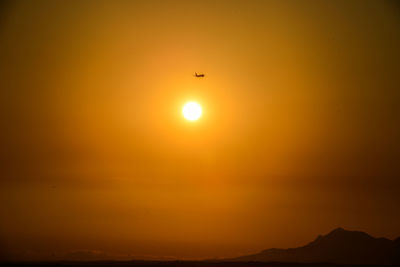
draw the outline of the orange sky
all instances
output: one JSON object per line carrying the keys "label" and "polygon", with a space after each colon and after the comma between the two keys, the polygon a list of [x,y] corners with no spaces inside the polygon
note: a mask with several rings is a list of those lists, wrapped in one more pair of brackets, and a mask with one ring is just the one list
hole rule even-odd
{"label": "orange sky", "polygon": [[[0,118],[2,126],[0,160],[0,259],[53,259],[77,250],[103,252],[114,258],[147,257],[207,258],[236,256],[272,247],[292,247],[300,245],[338,226],[366,231],[373,235],[394,238],[400,235],[399,195],[400,107],[400,6],[393,1],[47,1],[11,1],[2,3],[0,18]],[[182,118],[181,109],[187,100],[195,100],[203,106],[203,115],[199,121],[189,123]],[[194,79],[193,72],[205,72],[205,79]]]}

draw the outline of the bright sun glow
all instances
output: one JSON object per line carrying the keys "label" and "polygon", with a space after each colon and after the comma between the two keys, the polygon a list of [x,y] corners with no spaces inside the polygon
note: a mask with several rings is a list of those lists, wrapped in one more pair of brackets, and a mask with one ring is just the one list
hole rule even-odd
{"label": "bright sun glow", "polygon": [[197,102],[191,101],[184,104],[182,111],[183,115],[187,120],[194,121],[198,120],[201,117],[202,113],[202,109],[200,105]]}

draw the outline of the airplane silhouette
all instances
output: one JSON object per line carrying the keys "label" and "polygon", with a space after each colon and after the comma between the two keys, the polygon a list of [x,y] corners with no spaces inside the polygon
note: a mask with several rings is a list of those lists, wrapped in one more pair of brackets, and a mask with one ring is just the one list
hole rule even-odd
{"label": "airplane silhouette", "polygon": [[197,74],[197,73],[196,71],[194,76],[198,78],[202,78],[205,77],[205,74]]}

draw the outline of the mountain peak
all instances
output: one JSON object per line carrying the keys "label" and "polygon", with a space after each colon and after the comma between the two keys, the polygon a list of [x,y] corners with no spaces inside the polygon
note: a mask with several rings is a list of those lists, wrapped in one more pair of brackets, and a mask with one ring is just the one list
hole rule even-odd
{"label": "mountain peak", "polygon": [[322,244],[331,246],[336,247],[340,247],[344,244],[352,244],[355,246],[360,246],[366,243],[367,242],[373,242],[378,239],[373,237],[366,233],[361,231],[356,231],[346,230],[341,227],[338,227],[327,234],[319,238],[313,242],[311,243],[316,243],[314,242],[318,240],[318,244]]}
{"label": "mountain peak", "polygon": [[338,227],[331,231],[327,234],[324,236],[328,236],[334,234],[338,234],[355,235],[362,235],[371,236],[366,233],[361,231],[347,230],[341,227]]}
{"label": "mountain peak", "polygon": [[344,229],[345,228],[340,227],[336,228],[330,232],[339,232],[348,231]]}

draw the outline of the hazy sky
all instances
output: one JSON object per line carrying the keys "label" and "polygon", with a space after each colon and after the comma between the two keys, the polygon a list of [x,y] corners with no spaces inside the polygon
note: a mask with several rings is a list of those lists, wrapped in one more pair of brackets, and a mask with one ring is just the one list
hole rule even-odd
{"label": "hazy sky", "polygon": [[[394,1],[200,1],[2,1],[0,15],[0,120],[1,124],[0,177],[0,259],[56,259],[80,253],[106,254],[113,258],[152,257],[206,258],[236,256],[272,247],[292,247],[301,245],[338,226],[366,231],[373,235],[394,238],[400,236],[400,91],[400,5]],[[203,117],[197,122],[186,122],[181,115],[183,103],[193,99],[203,106]],[[205,79],[193,78],[193,72],[205,72]]]}

